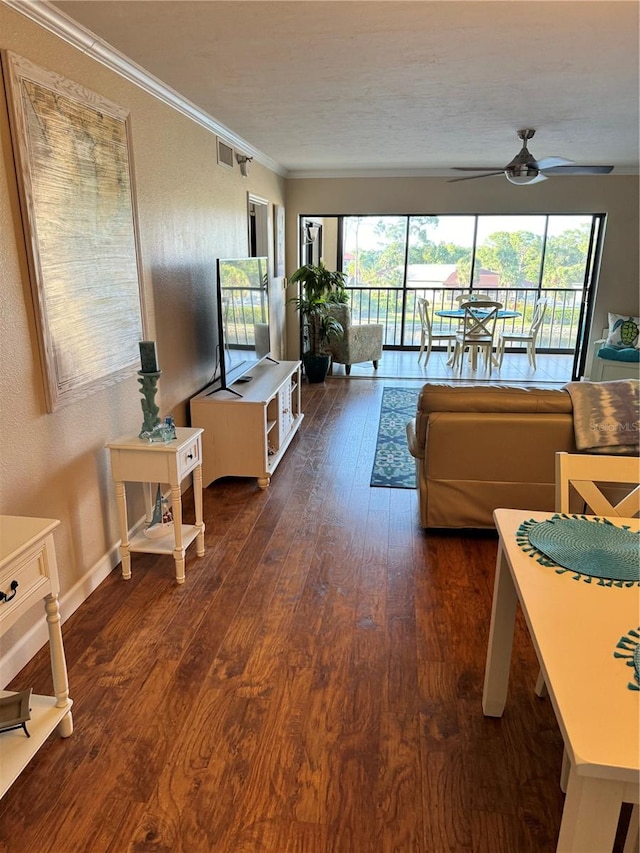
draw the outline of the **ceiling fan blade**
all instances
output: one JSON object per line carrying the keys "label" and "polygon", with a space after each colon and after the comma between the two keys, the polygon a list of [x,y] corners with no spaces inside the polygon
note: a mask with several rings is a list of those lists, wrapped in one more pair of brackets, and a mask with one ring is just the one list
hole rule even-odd
{"label": "ceiling fan blade", "polygon": [[[466,171],[481,172],[483,171],[488,172],[492,172],[492,173],[496,172],[497,167],[452,167],[452,170],[459,171]],[[503,171],[502,169],[499,171]]]}
{"label": "ceiling fan blade", "polygon": [[557,156],[552,156],[536,160],[532,160],[531,165],[539,170],[547,169],[558,166],[571,165],[575,165],[575,161]]}
{"label": "ceiling fan blade", "polygon": [[494,171],[481,174],[472,175],[464,177],[449,179],[448,182],[457,182],[482,178],[494,176],[503,175],[505,171],[502,170],[498,171]]}
{"label": "ceiling fan blade", "polygon": [[613,171],[614,166],[593,166],[574,164],[572,165],[558,165],[549,168],[545,167],[541,170],[550,175],[585,175],[608,174]]}

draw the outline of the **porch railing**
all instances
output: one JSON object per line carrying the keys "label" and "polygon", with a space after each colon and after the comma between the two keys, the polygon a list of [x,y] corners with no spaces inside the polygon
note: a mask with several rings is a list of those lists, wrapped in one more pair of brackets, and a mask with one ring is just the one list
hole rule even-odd
{"label": "porch railing", "polygon": [[[348,287],[353,322],[369,323],[373,322],[385,324],[384,345],[388,347],[411,347],[420,345],[421,327],[417,308],[416,297],[425,297],[430,303],[433,311],[458,308],[455,297],[467,291],[453,288],[358,288]],[[537,343],[538,351],[571,351],[575,350],[583,291],[574,289],[536,289],[516,288],[512,289],[492,288],[489,292],[492,298],[503,304],[504,308],[520,312],[520,317],[499,321],[504,324],[501,328],[508,333],[528,332],[537,298],[547,298],[549,302]],[[434,328],[444,331],[455,330],[458,321],[434,316]]]}

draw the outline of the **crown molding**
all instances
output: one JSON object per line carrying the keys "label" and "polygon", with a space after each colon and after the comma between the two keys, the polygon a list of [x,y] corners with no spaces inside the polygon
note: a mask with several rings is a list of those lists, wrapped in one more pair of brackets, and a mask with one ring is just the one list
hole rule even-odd
{"label": "crown molding", "polygon": [[240,153],[249,156],[280,176],[286,177],[288,173],[285,168],[219,122],[141,67],[44,0],[0,0],[6,6],[21,14],[124,78],[213,133]]}
{"label": "crown molding", "polygon": [[322,178],[332,178],[336,179],[351,178],[361,178],[365,179],[376,178],[451,177],[457,173],[444,169],[412,168],[392,168],[380,166],[382,167],[341,169],[337,168],[313,169],[289,169],[287,177],[291,179]]}

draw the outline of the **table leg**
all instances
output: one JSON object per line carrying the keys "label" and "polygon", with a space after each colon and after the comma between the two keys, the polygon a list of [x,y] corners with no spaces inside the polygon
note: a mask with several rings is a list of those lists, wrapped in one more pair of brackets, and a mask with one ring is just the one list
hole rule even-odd
{"label": "table leg", "polygon": [[548,695],[548,691],[544,677],[541,670],[540,670],[537,678],[534,690],[535,694],[542,699]]}
{"label": "table leg", "polygon": [[623,853],[636,853],[640,848],[640,828],[639,813],[640,807],[636,802],[633,807],[628,827]]}
{"label": "table leg", "polygon": [[179,585],[185,582],[185,553],[182,538],[182,507],[181,490],[180,485],[171,487],[172,506],[174,529],[174,557],[176,568],[176,580]]}
{"label": "table leg", "polygon": [[517,595],[501,541],[500,540],[497,557],[490,630],[486,663],[483,696],[483,711],[486,716],[498,717],[502,715],[506,701],[512,650],[517,602]]}
{"label": "table leg", "polygon": [[[61,623],[58,596],[48,595],[45,598],[45,608],[48,631],[52,678],[57,708],[70,707],[68,680],[61,629]],[[70,711],[58,724],[59,733],[63,738],[71,735],[74,729]]]}
{"label": "table leg", "polygon": [[203,505],[202,482],[202,469],[199,464],[194,470],[193,475],[194,505],[195,503],[195,525],[199,531],[196,541],[196,552],[198,556],[203,556],[205,552],[204,536],[205,528],[203,521]]}
{"label": "table leg", "polygon": [[154,488],[158,488],[155,484],[149,483],[144,483],[143,486],[145,496],[146,518],[148,526],[152,522],[155,505],[156,494]]}
{"label": "table leg", "polygon": [[116,499],[121,537],[120,553],[121,555],[122,575],[123,579],[127,580],[131,578],[131,561],[129,549],[126,495],[124,482],[115,482],[115,489]]}
{"label": "table leg", "polygon": [[570,771],[557,848],[557,853],[604,853],[612,850],[619,818],[625,783],[590,777],[579,776],[573,766]]}
{"label": "table leg", "polygon": [[567,751],[565,746],[563,749],[563,755],[561,768],[560,787],[561,791],[566,794],[571,765]]}

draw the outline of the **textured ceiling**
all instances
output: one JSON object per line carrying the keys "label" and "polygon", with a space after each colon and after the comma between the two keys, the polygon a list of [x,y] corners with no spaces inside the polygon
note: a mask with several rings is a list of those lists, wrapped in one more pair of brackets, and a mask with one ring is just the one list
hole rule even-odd
{"label": "textured ceiling", "polygon": [[291,173],[417,172],[443,174],[452,166],[504,166],[519,151],[518,128],[531,127],[538,131],[529,148],[537,159],[556,154],[582,163],[615,165],[617,172],[637,173],[639,156],[639,6],[637,0],[543,0],[451,1],[401,0],[322,0],[204,1],[77,0],[51,4],[143,68]]}

